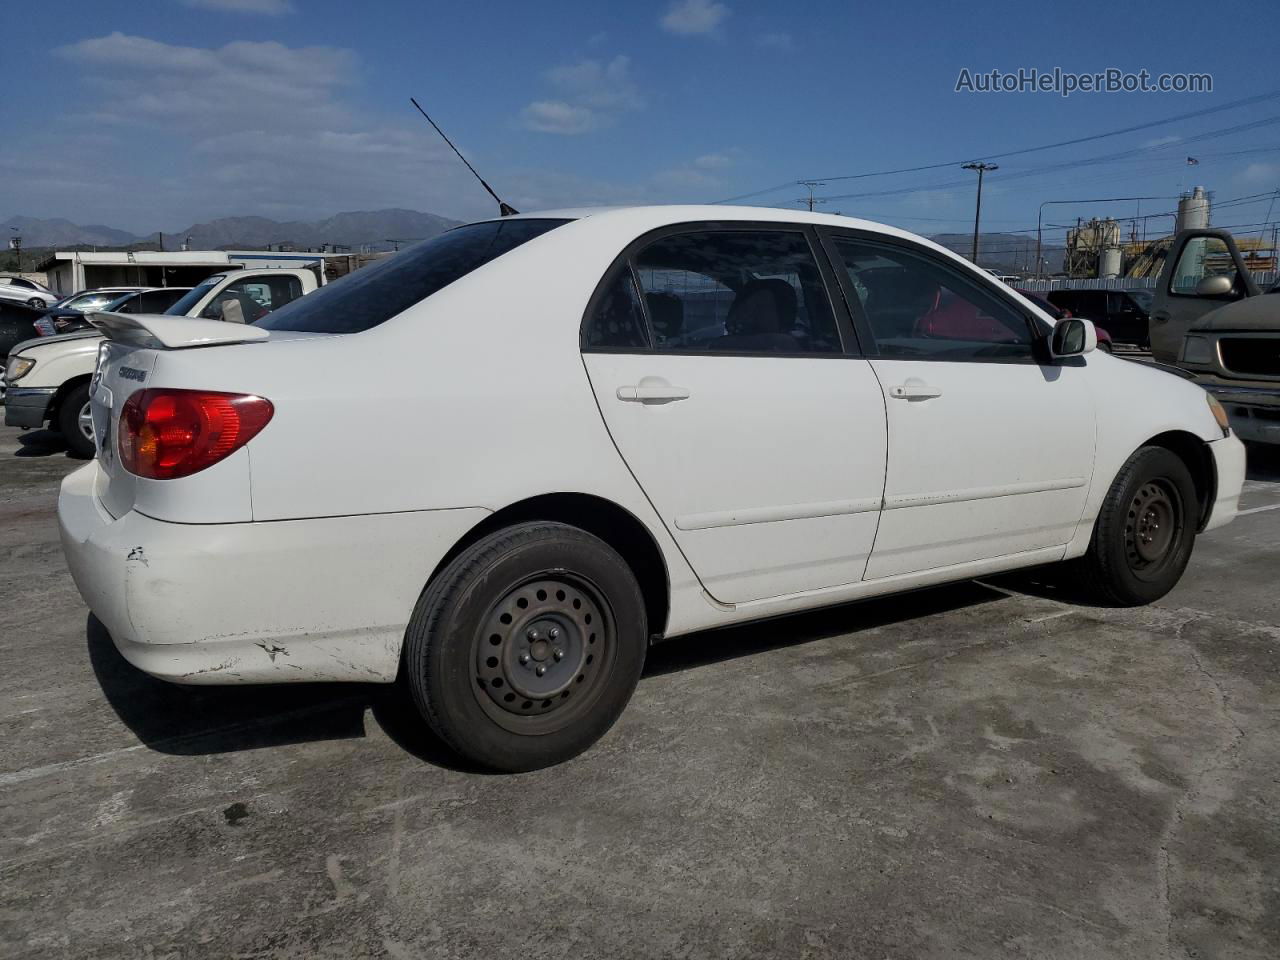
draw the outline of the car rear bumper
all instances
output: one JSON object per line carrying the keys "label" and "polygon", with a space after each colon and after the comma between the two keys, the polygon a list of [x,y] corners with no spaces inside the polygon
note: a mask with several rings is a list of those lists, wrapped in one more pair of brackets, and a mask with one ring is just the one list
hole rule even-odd
{"label": "car rear bumper", "polygon": [[27,427],[41,427],[48,418],[49,406],[56,392],[56,388],[32,388],[10,387],[5,392],[5,424],[10,426]]}
{"label": "car rear bumper", "polygon": [[58,517],[64,552],[75,583],[88,606],[107,628],[121,654],[136,667],[158,678],[189,684],[233,684],[308,681],[390,682],[396,678],[405,629],[415,602],[436,564],[461,536],[489,513],[479,508],[257,523],[177,524],[156,520],[133,511],[113,519],[93,493],[99,465],[96,461],[65,477],[59,494]]}
{"label": "car rear bumper", "polygon": [[1234,435],[1207,444],[1215,464],[1216,486],[1215,498],[1204,531],[1220,527],[1230,522],[1238,513],[1240,497],[1246,474],[1246,453],[1243,443]]}

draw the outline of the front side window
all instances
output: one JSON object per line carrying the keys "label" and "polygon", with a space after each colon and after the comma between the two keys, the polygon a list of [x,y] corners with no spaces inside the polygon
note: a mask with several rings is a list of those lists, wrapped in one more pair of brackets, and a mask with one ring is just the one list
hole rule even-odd
{"label": "front side window", "polygon": [[271,276],[255,275],[234,282],[218,293],[202,311],[202,317],[233,322],[254,323],[273,311],[301,297],[303,293],[301,280],[297,276],[287,275]]}
{"label": "front side window", "polygon": [[642,249],[634,259],[655,348],[659,351],[804,354],[841,352],[841,345],[829,300],[809,240],[799,231],[730,230],[681,233],[658,239]]}
{"label": "front side window", "polygon": [[1214,276],[1226,276],[1230,278],[1232,291],[1239,290],[1237,270],[1229,248],[1222,238],[1210,236],[1197,236],[1187,241],[1180,254],[1171,278],[1169,292],[1178,295],[1195,295],[1197,286],[1206,278]]}
{"label": "front side window", "polygon": [[475,223],[459,227],[421,242],[375,264],[352,273],[266,316],[258,325],[270,329],[330,333],[357,333],[381,324],[471,272],[568,221],[561,219],[518,218]]}
{"label": "front side window", "polygon": [[835,239],[834,246],[882,357],[963,361],[1032,361],[1034,339],[1026,318],[953,267],[899,247],[859,240]]}

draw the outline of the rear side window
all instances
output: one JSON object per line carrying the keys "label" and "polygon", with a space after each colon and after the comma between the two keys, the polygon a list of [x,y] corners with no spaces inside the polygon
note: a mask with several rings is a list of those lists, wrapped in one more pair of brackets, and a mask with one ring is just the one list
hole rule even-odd
{"label": "rear side window", "polygon": [[178,290],[158,290],[145,292],[138,295],[138,312],[153,314],[162,314],[187,292],[180,289]]}
{"label": "rear side window", "polygon": [[365,331],[382,323],[485,264],[568,221],[560,219],[509,219],[471,224],[457,228],[417,244],[373,266],[354,272],[264,317],[257,325],[269,329],[342,334]]}
{"label": "rear side window", "polygon": [[842,349],[830,302],[809,241],[801,231],[719,230],[673,234],[654,241],[637,253],[634,261],[656,350],[676,352],[775,353],[788,354],[837,353]]}
{"label": "rear side window", "polygon": [[584,329],[583,348],[647,349],[648,345],[644,316],[630,265],[625,262],[614,268],[614,275],[608,282]]}

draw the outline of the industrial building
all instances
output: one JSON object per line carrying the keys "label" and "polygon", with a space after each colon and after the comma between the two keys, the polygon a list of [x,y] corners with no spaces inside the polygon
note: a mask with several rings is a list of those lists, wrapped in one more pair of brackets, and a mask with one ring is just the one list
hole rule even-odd
{"label": "industrial building", "polygon": [[190,286],[215,273],[247,267],[292,267],[324,265],[331,277],[335,272],[331,267],[343,266],[337,273],[345,273],[349,255],[305,252],[207,250],[203,251],[58,251],[49,256],[36,267],[47,276],[47,286],[56,293],[67,294],[83,289],[114,286]]}

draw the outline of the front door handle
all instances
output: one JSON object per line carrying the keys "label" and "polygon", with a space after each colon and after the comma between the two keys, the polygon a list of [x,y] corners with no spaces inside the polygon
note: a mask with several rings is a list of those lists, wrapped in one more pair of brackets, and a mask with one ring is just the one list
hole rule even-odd
{"label": "front door handle", "polygon": [[672,385],[658,378],[644,378],[639,384],[619,387],[615,394],[620,401],[650,404],[661,404],[690,398],[690,389]]}
{"label": "front door handle", "polygon": [[1171,319],[1171,315],[1167,312],[1163,311],[1157,311],[1151,315],[1151,319],[1159,323],[1166,323]]}
{"label": "front door handle", "polygon": [[941,396],[943,391],[915,378],[911,378],[903,384],[890,387],[889,392],[890,396],[896,399],[902,399],[910,401],[933,399]]}

